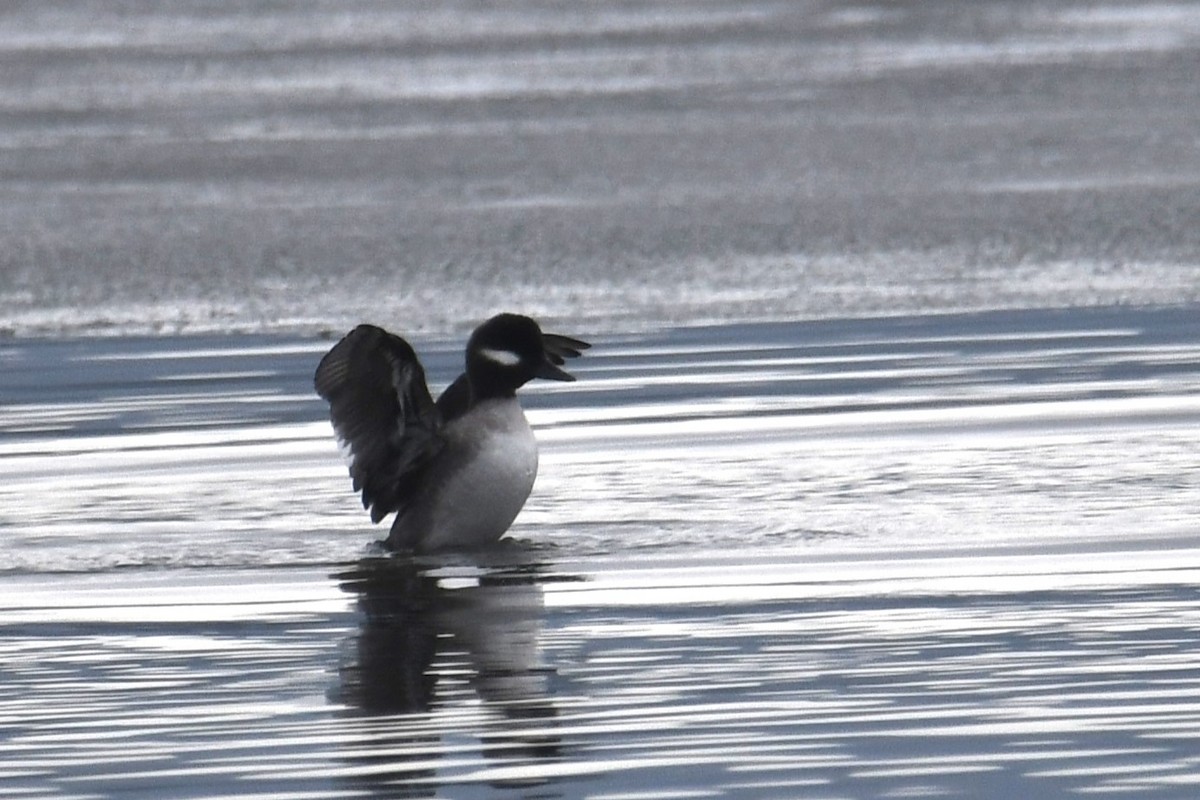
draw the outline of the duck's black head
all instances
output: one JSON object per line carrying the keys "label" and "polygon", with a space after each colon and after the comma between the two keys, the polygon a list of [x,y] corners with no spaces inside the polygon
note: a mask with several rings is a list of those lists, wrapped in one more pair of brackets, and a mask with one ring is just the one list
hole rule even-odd
{"label": "duck's black head", "polygon": [[574,377],[560,368],[566,358],[578,356],[588,345],[581,341],[553,334],[544,334],[533,318],[505,312],[491,318],[476,328],[469,339],[466,351],[466,369],[474,400],[513,395],[520,386],[535,378],[564,381],[575,381]]}

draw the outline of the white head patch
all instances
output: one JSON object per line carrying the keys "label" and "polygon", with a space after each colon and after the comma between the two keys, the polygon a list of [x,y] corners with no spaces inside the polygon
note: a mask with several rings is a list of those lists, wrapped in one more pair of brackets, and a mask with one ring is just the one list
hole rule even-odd
{"label": "white head patch", "polygon": [[502,366],[510,367],[518,365],[522,362],[522,357],[515,352],[508,350],[485,348],[479,349],[479,355],[486,359]]}

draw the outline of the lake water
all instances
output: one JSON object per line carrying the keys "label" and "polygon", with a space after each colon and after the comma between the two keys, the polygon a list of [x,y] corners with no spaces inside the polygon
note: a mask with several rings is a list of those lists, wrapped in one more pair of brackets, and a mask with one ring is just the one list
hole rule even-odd
{"label": "lake water", "polygon": [[[733,0],[560,3],[249,2],[44,0],[0,6],[0,619],[0,798],[702,798],[1193,798],[1200,794],[1200,225],[1199,4],[1140,0],[839,3]],[[310,376],[333,336],[366,319],[413,336],[436,384],[454,378],[466,329],[498,310],[522,311],[594,343],[571,385],[531,385],[524,397],[542,446],[541,477],[507,544],[486,553],[407,562],[384,558],[350,484]]]}
{"label": "lake water", "polygon": [[344,330],[366,318],[408,331],[445,333],[504,309],[608,331],[640,330],[665,322],[773,320],[1088,304],[1200,302],[1200,160],[1195,156],[1200,117],[1200,5],[1187,2],[1013,0],[863,3],[756,0],[440,3],[327,0],[217,4],[195,0],[80,4],[79,0],[1,3],[0,7],[0,334]]}
{"label": "lake water", "polygon": [[[595,341],[573,384],[531,385],[524,396],[542,446],[541,477],[509,540],[490,552],[408,561],[384,558],[370,543],[381,535],[358,506],[310,376],[328,341],[311,337],[227,336],[11,340],[0,346],[4,387],[0,434],[0,797],[526,797],[531,798],[1194,797],[1200,789],[1200,472],[1200,323],[1194,309],[1110,308],[693,327],[619,336],[563,329]],[[431,337],[416,341],[435,384],[454,377],[460,343]]]}

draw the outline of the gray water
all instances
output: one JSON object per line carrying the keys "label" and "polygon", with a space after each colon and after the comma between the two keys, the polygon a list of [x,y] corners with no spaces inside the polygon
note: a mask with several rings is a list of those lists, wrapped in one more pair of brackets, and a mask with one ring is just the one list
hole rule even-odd
{"label": "gray water", "polygon": [[[1199,81],[1200,6],[1170,2],[977,2],[427,3],[321,0],[306,3],[48,0],[0,6],[0,565],[0,798],[702,798],[1194,798],[1200,791],[1198,449],[1200,435]],[[413,336],[436,384],[454,378],[466,329],[498,310],[519,310],[595,343],[571,385],[530,386],[524,397],[542,447],[541,477],[506,544],[488,552],[412,562],[385,559],[353,492],[310,375],[335,335],[367,319]]]}
{"label": "gray water", "polygon": [[1200,166],[1195,139],[1200,125],[1200,7],[1188,2],[926,1],[876,3],[737,1],[436,3],[324,0],[299,3],[136,0],[119,3],[46,0],[0,6],[0,330],[23,334],[342,330],[366,318],[410,331],[449,332],[505,308],[617,332],[669,322],[780,320],[972,309],[1200,301]]}
{"label": "gray water", "polygon": [[[1200,443],[1200,339],[1193,310],[1099,309],[722,326],[596,338],[573,384],[530,386],[525,401],[543,449],[535,494],[501,548],[415,562],[382,557],[308,380],[328,341],[306,338],[209,336],[11,341],[0,350],[6,381],[0,459],[0,765],[6,797],[974,797],[1194,797],[1200,779],[1200,630],[1197,448]],[[434,383],[450,380],[460,357],[455,341],[418,339]]]}

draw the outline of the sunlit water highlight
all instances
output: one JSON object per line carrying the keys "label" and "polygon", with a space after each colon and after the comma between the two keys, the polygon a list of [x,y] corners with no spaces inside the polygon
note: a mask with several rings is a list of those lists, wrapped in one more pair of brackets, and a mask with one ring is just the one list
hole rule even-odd
{"label": "sunlit water highlight", "polygon": [[[0,731],[0,796],[113,797],[929,797],[1193,797],[1200,788],[1200,554],[1194,510],[1200,506],[1200,327],[1193,309],[1009,313],[687,329],[597,340],[572,385],[531,387],[526,401],[542,444],[542,477],[508,544],[490,552],[407,563],[378,558],[333,440],[308,381],[326,341],[261,337],[9,342],[0,347],[3,377],[0,417]],[[419,342],[434,381],[450,380],[461,357],[456,342]]]}

